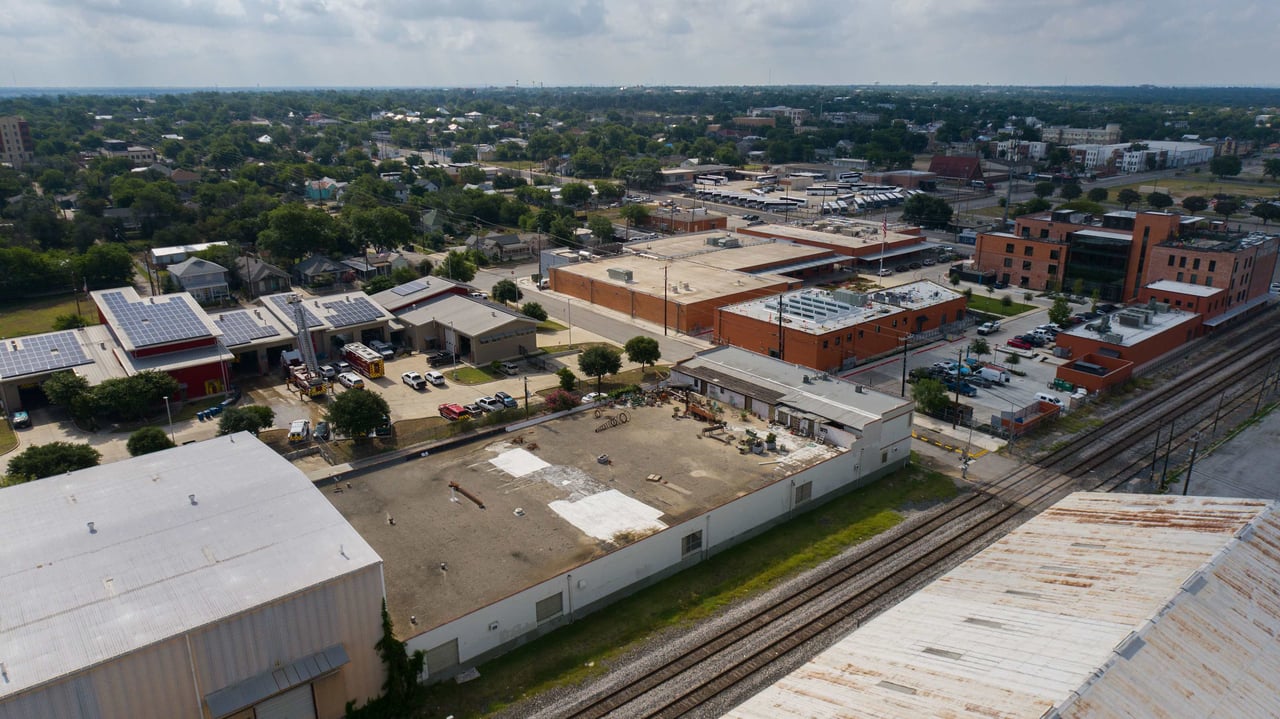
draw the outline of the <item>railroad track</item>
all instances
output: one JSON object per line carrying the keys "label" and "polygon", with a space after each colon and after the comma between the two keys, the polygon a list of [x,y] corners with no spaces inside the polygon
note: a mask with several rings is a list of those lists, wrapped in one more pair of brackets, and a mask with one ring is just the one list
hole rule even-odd
{"label": "railroad track", "polygon": [[[794,590],[721,629],[712,638],[647,671],[621,686],[613,686],[572,708],[565,716],[583,719],[614,716],[663,718],[691,715],[789,653],[834,628],[858,621],[895,593],[936,576],[940,566],[955,563],[975,553],[1008,530],[1006,526],[1052,504],[1070,492],[1082,489],[1112,491],[1150,465],[1153,479],[1157,453],[1136,450],[1166,427],[1182,426],[1179,448],[1212,417],[1216,426],[1223,409],[1239,409],[1275,390],[1276,382],[1268,383],[1280,336],[1280,325],[1260,332],[1250,327],[1223,334],[1219,342],[1231,346],[1247,336],[1249,345],[1198,376],[1196,383],[1168,384],[1112,414],[1104,425],[1076,436],[1033,465],[1026,465],[990,483],[974,485],[975,492],[923,515],[899,534],[870,542],[846,560],[816,573]],[[787,622],[803,609],[816,607],[801,626],[789,627]],[[1167,453],[1173,451],[1175,431],[1170,431]]]}

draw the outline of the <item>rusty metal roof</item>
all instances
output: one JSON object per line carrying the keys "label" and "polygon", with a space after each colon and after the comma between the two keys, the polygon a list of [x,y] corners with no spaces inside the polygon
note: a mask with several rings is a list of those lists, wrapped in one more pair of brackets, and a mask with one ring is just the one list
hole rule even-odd
{"label": "rusty metal roof", "polygon": [[796,671],[726,715],[738,719],[793,717],[1271,717],[1280,715],[1280,657],[1274,637],[1280,636],[1280,519],[1272,502],[1258,500],[1079,493],[1072,495],[861,628]]}

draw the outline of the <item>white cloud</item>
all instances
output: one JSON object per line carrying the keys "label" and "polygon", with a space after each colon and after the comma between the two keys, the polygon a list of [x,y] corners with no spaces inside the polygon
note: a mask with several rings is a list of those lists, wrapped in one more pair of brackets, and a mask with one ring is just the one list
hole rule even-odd
{"label": "white cloud", "polygon": [[0,18],[0,58],[21,85],[339,85],[620,84],[860,84],[864,83],[1019,84],[1275,84],[1271,58],[1274,29],[1280,25],[1280,3],[1227,0],[1211,4],[1189,0],[918,0],[907,1],[739,0],[731,4],[709,0],[223,0],[46,0],[33,3],[12,2]]}

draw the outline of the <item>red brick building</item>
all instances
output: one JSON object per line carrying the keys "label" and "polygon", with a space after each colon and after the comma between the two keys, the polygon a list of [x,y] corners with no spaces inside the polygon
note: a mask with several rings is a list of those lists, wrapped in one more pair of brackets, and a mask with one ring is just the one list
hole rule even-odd
{"label": "red brick building", "polygon": [[923,281],[869,294],[842,290],[831,291],[808,289],[723,307],[716,311],[714,339],[719,343],[732,345],[822,371],[836,372],[848,369],[863,360],[890,352],[902,346],[903,337],[941,330],[964,319],[966,307],[965,296],[934,283]]}
{"label": "red brick building", "polygon": [[1058,368],[1057,377],[1094,392],[1105,390],[1128,380],[1136,369],[1187,343],[1202,333],[1202,316],[1187,310],[1156,303],[1148,307],[1137,306],[1125,308],[1101,320],[1078,326],[1057,335],[1056,345],[1070,352],[1071,361]]}

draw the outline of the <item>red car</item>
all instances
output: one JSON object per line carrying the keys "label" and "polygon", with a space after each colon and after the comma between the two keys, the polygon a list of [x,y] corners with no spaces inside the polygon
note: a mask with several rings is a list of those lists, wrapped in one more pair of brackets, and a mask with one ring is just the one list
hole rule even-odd
{"label": "red car", "polygon": [[1032,345],[1019,337],[1013,337],[1006,342],[1007,346],[1017,349],[1027,350],[1032,349]]}

